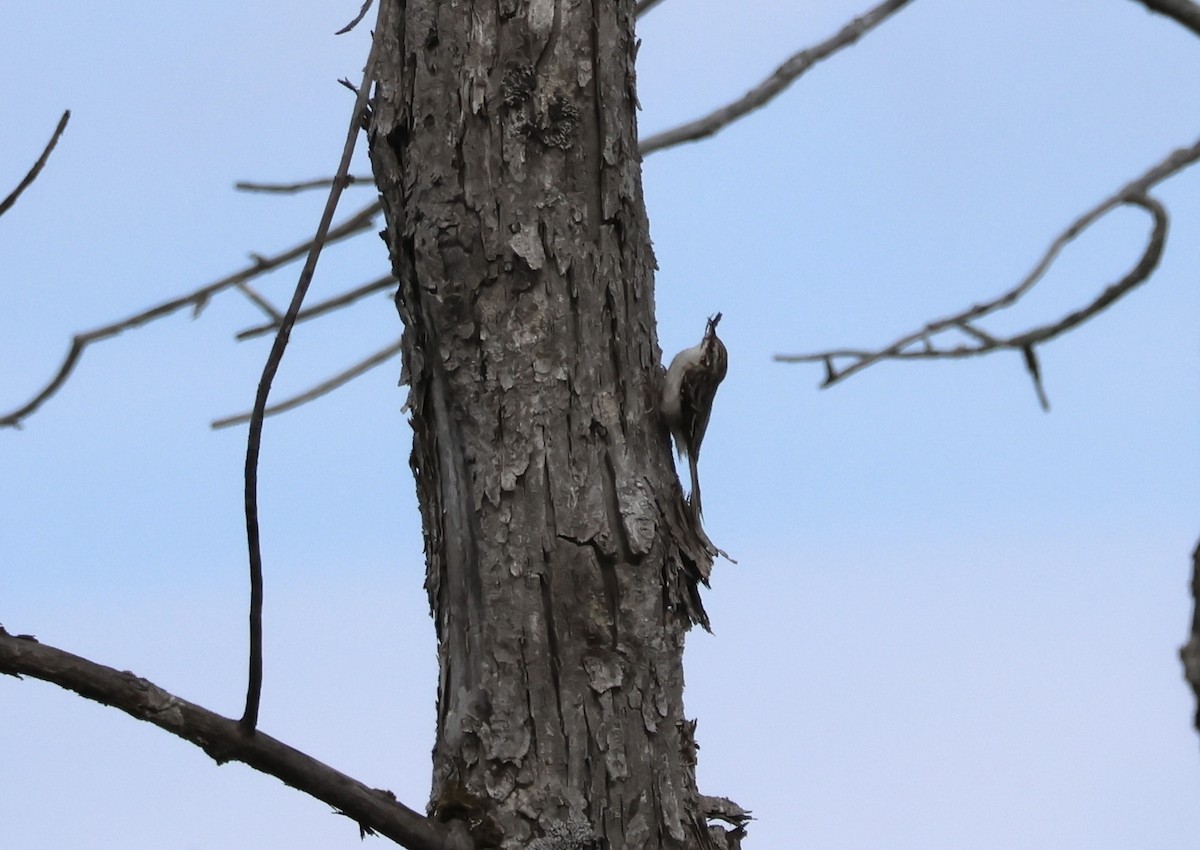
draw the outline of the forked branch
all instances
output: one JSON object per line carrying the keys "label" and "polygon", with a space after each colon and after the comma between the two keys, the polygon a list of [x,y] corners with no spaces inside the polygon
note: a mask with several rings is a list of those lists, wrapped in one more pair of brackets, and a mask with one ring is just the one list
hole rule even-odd
{"label": "forked branch", "polygon": [[157,726],[201,748],[219,764],[231,761],[242,762],[330,805],[359,824],[361,830],[376,832],[411,850],[443,850],[448,828],[400,804],[389,791],[374,789],[261,732],[253,735],[244,734],[236,721],[182,699],[129,672],[117,670],[39,642],[30,636],[9,635],[0,625],[0,673],[17,676],[28,676],[53,684]]}
{"label": "forked branch", "polygon": [[[1153,186],[1200,160],[1200,140],[1190,147],[1179,149],[1113,195],[1082,215],[1056,238],[1030,273],[1015,286],[994,299],[975,305],[950,316],[932,321],[883,348],[875,350],[838,349],[808,354],[774,356],[777,362],[819,362],[824,364],[826,372],[823,388],[837,383],[882,360],[942,359],[975,356],[1001,350],[1020,351],[1042,403],[1046,405],[1035,348],[1096,316],[1149,277],[1161,258],[1168,225],[1168,216],[1161,203],[1147,194]],[[993,336],[975,323],[989,315],[1012,306],[1025,296],[1044,275],[1065,246],[1106,214],[1121,206],[1136,206],[1148,212],[1153,220],[1152,230],[1139,260],[1121,279],[1102,290],[1091,302],[1055,320],[1007,337]],[[955,345],[939,345],[934,337],[949,331],[957,331],[969,337],[969,341]]]}
{"label": "forked branch", "polygon": [[[307,255],[314,241],[309,239],[295,247],[270,257],[256,256],[251,264],[230,275],[184,295],[139,312],[113,323],[77,334],[73,337],[67,354],[54,377],[26,404],[0,417],[0,427],[19,427],[22,422],[60,389],[72,372],[83,352],[90,344],[116,336],[125,331],[172,314],[189,306],[199,313],[213,296],[229,288],[239,285]],[[377,200],[355,213],[341,224],[331,230],[325,240],[327,245],[371,228],[374,218],[382,208]]]}

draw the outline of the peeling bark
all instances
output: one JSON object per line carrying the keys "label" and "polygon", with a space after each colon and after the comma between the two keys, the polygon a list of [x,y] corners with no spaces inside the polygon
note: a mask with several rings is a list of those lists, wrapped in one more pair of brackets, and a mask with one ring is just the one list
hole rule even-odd
{"label": "peeling bark", "polygon": [[656,403],[662,372],[654,324],[653,259],[642,195],[635,121],[633,3],[502,0],[496,3],[387,0],[380,26],[381,56],[370,131],[372,161],[388,224],[384,236],[400,286],[398,294],[414,441],[411,459],[423,516],[429,598],[437,632],[440,672],[431,813],[444,820],[464,820],[478,847],[696,848],[734,846],[741,831],[710,827],[695,787],[693,725],[684,718],[682,652],[687,629],[707,622],[696,587],[707,578],[715,550],[688,520]]}

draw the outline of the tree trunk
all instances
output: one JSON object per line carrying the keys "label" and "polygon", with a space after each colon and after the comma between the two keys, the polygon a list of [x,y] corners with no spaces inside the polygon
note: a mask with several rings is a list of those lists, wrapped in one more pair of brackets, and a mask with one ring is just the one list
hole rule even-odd
{"label": "tree trunk", "polygon": [[633,1],[573,3],[556,0],[507,0],[486,4],[433,0],[386,0],[370,136],[372,162],[387,216],[386,239],[397,279],[414,442],[411,459],[422,512],[429,596],[437,634],[440,671],[431,813],[467,827],[478,847],[596,848],[693,848],[726,845],[726,830],[709,827],[695,787],[693,727],[683,716],[682,652],[686,630],[705,619],[696,587],[711,567],[713,550],[687,517],[656,403],[662,372],[655,329],[652,255],[641,188],[635,121]]}

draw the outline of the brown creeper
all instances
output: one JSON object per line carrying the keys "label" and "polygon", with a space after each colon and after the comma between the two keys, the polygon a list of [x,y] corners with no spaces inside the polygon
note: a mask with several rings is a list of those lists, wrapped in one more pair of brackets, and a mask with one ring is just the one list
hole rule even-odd
{"label": "brown creeper", "polygon": [[723,315],[719,312],[708,320],[704,336],[699,345],[683,350],[673,358],[666,374],[660,406],[660,410],[673,435],[678,453],[688,458],[691,481],[691,502],[694,514],[698,519],[701,514],[701,500],[697,469],[698,455],[707,428],[716,391],[727,372],[728,358],[726,347],[717,336],[716,328]]}

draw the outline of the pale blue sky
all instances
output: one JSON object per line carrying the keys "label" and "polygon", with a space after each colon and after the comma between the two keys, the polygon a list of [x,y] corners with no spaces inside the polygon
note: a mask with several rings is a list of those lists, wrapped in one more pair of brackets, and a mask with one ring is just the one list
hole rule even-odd
{"label": "pale blue sky", "polygon": [[[903,13],[806,76],[774,103],[712,140],[649,156],[644,177],[657,258],[660,337],[668,353],[697,341],[705,316],[720,309],[731,359],[701,462],[709,531],[740,563],[719,565],[706,600],[716,631],[688,642],[688,713],[699,718],[701,790],[732,797],[756,813],[747,849],[1191,848],[1200,829],[1200,754],[1176,654],[1191,615],[1187,583],[1200,477],[1200,290],[1200,169],[1182,173],[1156,191],[1174,215],[1164,262],[1151,280],[1103,317],[1040,351],[1053,413],[1042,413],[1017,357],[877,367],[822,393],[820,368],[772,364],[773,353],[880,344],[1013,285],[1071,219],[1200,133],[1200,40],[1129,0],[983,3],[917,0]],[[335,79],[359,76],[367,34],[331,36],[356,10],[313,3],[91,6],[48,0],[0,14],[0,195],[21,177],[66,107],[73,121],[43,175],[0,226],[0,408],[22,403],[55,369],[71,335],[193,288],[310,233],[324,198],[240,196],[235,179],[302,180],[332,171],[351,100]],[[69,385],[20,431],[0,431],[0,624],[157,682],[184,697],[235,716],[243,698],[245,585],[240,493],[245,430],[210,432],[207,421],[249,406],[268,341],[234,344],[233,333],[259,320],[252,306],[228,294],[193,322],[182,314],[90,349]],[[262,729],[420,808],[428,793],[436,666],[396,363],[266,426],[262,466],[267,648]],[[358,848],[358,829],[323,805],[236,764],[223,767],[163,732],[38,682],[0,679],[0,848]],[[727,2],[667,0],[640,24],[642,131],[659,131],[739,95],[795,50],[827,37],[868,2]],[[988,327],[1011,329],[1057,316],[1125,273],[1146,238],[1145,218],[1120,212],[1069,248],[1030,304]],[[383,295],[296,332],[275,391],[285,396],[383,346],[398,332],[391,302]],[[386,265],[381,243],[371,235],[326,252],[312,298],[374,278]],[[299,269],[289,268],[261,286],[284,302]],[[343,209],[372,197],[354,189]]]}

